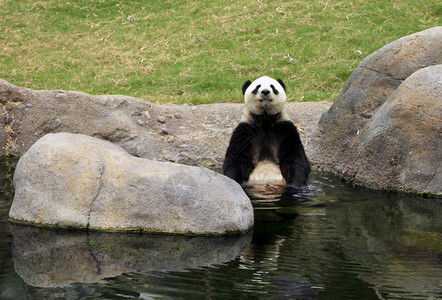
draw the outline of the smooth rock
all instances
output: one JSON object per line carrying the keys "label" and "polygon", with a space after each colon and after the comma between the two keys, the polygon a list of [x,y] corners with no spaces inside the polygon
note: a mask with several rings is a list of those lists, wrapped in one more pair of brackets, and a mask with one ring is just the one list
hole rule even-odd
{"label": "smooth rock", "polygon": [[46,135],[35,143],[19,160],[14,176],[15,195],[9,216],[11,221],[36,225],[95,230],[137,231],[183,234],[198,234],[215,235],[247,232],[253,225],[253,209],[250,201],[240,186],[229,178],[205,168],[155,161],[134,157],[118,146],[108,142],[80,134],[59,133]]}
{"label": "smooth rock", "polygon": [[165,123],[165,119],[164,116],[158,116],[157,118],[158,122],[163,123]]}

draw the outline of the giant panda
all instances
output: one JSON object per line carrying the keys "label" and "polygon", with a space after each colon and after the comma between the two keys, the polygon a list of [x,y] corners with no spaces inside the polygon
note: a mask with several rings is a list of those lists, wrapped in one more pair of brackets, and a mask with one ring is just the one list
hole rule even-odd
{"label": "giant panda", "polygon": [[277,185],[295,188],[301,188],[306,186],[310,169],[310,165],[305,153],[297,128],[290,120],[285,107],[286,101],[286,87],[283,81],[265,76],[252,81],[247,80],[242,87],[245,103],[242,117],[239,124],[232,134],[223,165],[223,174],[246,186],[255,185]]}

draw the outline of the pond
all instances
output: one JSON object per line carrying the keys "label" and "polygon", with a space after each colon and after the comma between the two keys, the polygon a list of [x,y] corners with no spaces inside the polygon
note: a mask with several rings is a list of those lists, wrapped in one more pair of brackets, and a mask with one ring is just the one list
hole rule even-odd
{"label": "pond", "polygon": [[199,299],[210,298],[231,299],[253,298],[292,299],[442,299],[442,199],[356,188],[329,173],[314,171],[310,178],[308,190],[292,198],[268,196],[252,200],[255,210],[255,229],[246,235],[229,237],[192,237],[51,230],[8,224],[7,217],[13,197],[12,177],[15,159],[2,159],[0,165],[0,299],[154,299],[158,298]]}

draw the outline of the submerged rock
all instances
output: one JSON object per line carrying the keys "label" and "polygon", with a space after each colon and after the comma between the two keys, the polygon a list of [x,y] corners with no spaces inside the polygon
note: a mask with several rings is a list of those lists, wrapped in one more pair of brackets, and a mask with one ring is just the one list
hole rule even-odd
{"label": "submerged rock", "polygon": [[442,94],[441,67],[436,65],[442,64],[442,27],[436,27],[400,39],[384,47],[367,57],[353,73],[336,100],[327,112],[321,116],[317,130],[313,131],[310,141],[307,147],[313,164],[335,172],[350,180],[362,185],[377,188],[387,188],[402,189],[417,192],[441,193],[441,140],[440,136],[442,120],[441,114]]}
{"label": "submerged rock", "polygon": [[240,186],[229,178],[205,168],[155,161],[134,157],[117,145],[84,135],[64,133],[46,135],[34,144],[19,160],[14,176],[15,194],[9,216],[11,221],[46,226],[95,230],[140,231],[182,234],[204,234],[213,235],[247,232],[253,225],[253,209],[250,201]]}

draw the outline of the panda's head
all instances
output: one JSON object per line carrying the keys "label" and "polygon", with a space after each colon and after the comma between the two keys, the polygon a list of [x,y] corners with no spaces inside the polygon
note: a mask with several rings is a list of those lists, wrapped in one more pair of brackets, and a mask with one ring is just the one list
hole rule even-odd
{"label": "panda's head", "polygon": [[280,79],[276,80],[267,76],[263,76],[252,82],[249,80],[244,83],[242,90],[245,100],[245,111],[257,115],[261,115],[266,113],[272,115],[285,112],[286,92],[286,88],[284,82]]}

